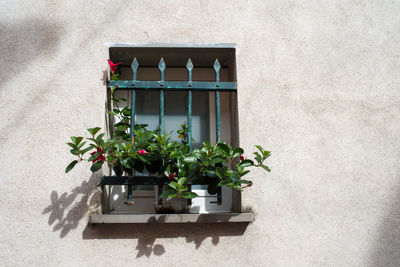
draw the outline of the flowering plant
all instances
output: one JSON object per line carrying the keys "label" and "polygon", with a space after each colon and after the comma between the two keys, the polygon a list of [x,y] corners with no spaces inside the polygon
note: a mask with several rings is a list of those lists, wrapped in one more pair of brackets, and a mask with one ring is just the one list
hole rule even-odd
{"label": "flowering plant", "polygon": [[[263,163],[272,154],[257,145],[258,151],[253,153],[255,156],[254,161],[243,157],[244,151],[241,147],[232,148],[228,143],[220,142],[214,145],[204,141],[202,147],[191,150],[188,144],[184,142],[172,141],[170,135],[164,133],[159,135],[156,131],[150,131],[146,129],[146,125],[134,125],[134,137],[129,141],[129,134],[121,130],[110,139],[104,141],[104,133],[99,134],[100,128],[88,128],[91,137],[86,138],[73,136],[68,144],[72,148],[69,152],[79,157],[67,166],[66,172],[70,171],[78,162],[86,160],[92,163],[91,168],[93,172],[99,170],[105,162],[114,167],[115,172],[122,175],[123,170],[127,171],[134,170],[138,172],[148,171],[161,177],[167,177],[170,181],[169,186],[161,195],[170,198],[175,197],[192,198],[198,196],[187,189],[189,184],[208,184],[208,190],[209,194],[215,194],[220,186],[226,186],[240,190],[253,185],[252,181],[242,178],[250,172],[249,167],[261,167],[269,172],[270,168]],[[92,150],[89,158],[85,159],[84,154]]]}
{"label": "flowering plant", "polygon": [[[94,172],[100,170],[105,162],[113,167],[116,174],[121,177],[124,171],[129,173],[133,170],[140,173],[147,171],[161,178],[164,177],[169,179],[168,187],[161,195],[170,198],[174,197],[191,199],[198,195],[189,191],[189,185],[196,184],[207,184],[209,194],[216,194],[220,186],[227,186],[239,190],[252,186],[252,181],[243,178],[250,172],[249,167],[260,167],[269,172],[270,168],[263,163],[270,156],[271,152],[264,150],[261,146],[255,145],[258,151],[254,153],[254,161],[244,156],[244,150],[239,147],[234,148],[223,142],[219,142],[214,145],[205,141],[200,148],[191,149],[187,141],[187,125],[181,125],[177,132],[182,142],[172,140],[170,135],[156,131],[147,130],[147,124],[136,124],[133,129],[133,137],[129,134],[131,109],[129,107],[119,108],[119,103],[127,100],[120,98],[111,97],[115,108],[106,112],[115,117],[117,122],[114,126],[114,131],[111,138],[104,140],[104,133],[100,133],[101,127],[87,129],[91,137],[71,136],[72,142],[67,143],[71,148],[70,152],[79,158],[70,163],[66,168],[65,172],[69,172],[78,162],[87,161],[92,163],[90,170]],[[119,63],[109,62],[113,74]],[[84,157],[90,151],[90,157]]]}

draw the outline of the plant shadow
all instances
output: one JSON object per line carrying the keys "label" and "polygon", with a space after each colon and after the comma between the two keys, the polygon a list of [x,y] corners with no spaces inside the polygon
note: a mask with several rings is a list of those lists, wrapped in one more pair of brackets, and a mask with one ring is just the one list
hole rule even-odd
{"label": "plant shadow", "polygon": [[51,204],[42,211],[42,214],[49,214],[48,224],[53,227],[53,232],[60,231],[60,237],[63,238],[72,230],[77,228],[79,221],[85,217],[89,210],[97,208],[100,206],[100,191],[96,188],[100,180],[100,176],[96,174],[92,174],[88,181],[83,181],[80,186],[75,187],[70,193],[65,192],[60,194],[53,190],[50,196]]}
{"label": "plant shadow", "polygon": [[153,254],[159,256],[165,253],[165,249],[163,245],[155,243],[157,239],[170,238],[185,238],[187,243],[194,243],[196,250],[200,247],[203,241],[210,237],[213,245],[216,246],[219,242],[221,236],[238,236],[243,235],[249,223],[164,223],[153,223],[142,224],[88,224],[82,234],[83,239],[137,239],[137,244],[136,248],[137,252],[136,258],[144,256],[149,257]]}
{"label": "plant shadow", "polygon": [[[150,219],[148,223],[134,224],[87,224],[82,234],[82,239],[137,239],[137,258],[144,256],[149,257],[153,255],[159,256],[165,253],[165,246],[156,243],[156,239],[171,238],[185,238],[186,243],[193,243],[198,250],[205,239],[211,238],[212,244],[216,246],[219,242],[221,236],[239,236],[245,233],[248,223],[203,223],[201,215],[197,223],[164,223],[165,217],[161,216],[156,221]],[[91,175],[88,181],[84,181],[78,186],[69,192],[60,193],[56,191],[52,191],[50,198],[51,204],[42,211],[43,215],[48,214],[48,224],[53,227],[53,232],[60,231],[60,238],[67,236],[70,232],[78,227],[80,221],[86,217],[89,212],[99,210],[101,205],[101,193],[97,185],[101,179],[100,175],[95,173]]]}

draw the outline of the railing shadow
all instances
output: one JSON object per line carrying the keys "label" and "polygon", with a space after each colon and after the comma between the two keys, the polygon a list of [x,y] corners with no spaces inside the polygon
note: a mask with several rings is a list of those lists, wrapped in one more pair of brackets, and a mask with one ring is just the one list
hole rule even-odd
{"label": "railing shadow", "polygon": [[79,221],[83,219],[90,209],[94,209],[100,206],[100,191],[98,191],[97,186],[100,180],[100,176],[93,173],[88,181],[83,181],[80,186],[75,187],[70,193],[65,192],[63,193],[59,193],[53,190],[50,196],[51,204],[43,210],[42,214],[49,214],[48,224],[53,227],[53,232],[60,231],[60,237],[63,238],[72,230],[77,228]]}
{"label": "railing shadow", "polygon": [[136,258],[144,256],[149,257],[153,254],[158,256],[164,254],[165,250],[164,246],[160,244],[156,244],[156,239],[171,238],[185,238],[186,243],[193,243],[197,250],[205,240],[210,237],[212,244],[216,246],[219,242],[221,236],[239,236],[244,234],[247,227],[248,223],[167,223],[165,224],[161,223],[163,219],[161,216],[156,223],[140,224],[88,224],[82,235],[84,239],[137,239],[137,244],[136,248],[137,252]]}

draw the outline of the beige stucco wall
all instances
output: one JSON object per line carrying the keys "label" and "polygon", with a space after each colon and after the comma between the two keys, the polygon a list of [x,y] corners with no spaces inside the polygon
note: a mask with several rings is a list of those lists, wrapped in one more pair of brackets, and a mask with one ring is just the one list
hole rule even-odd
{"label": "beige stucco wall", "polygon": [[[309,266],[400,266],[400,144],[399,47],[400,4],[396,1],[140,1],[54,1],[8,0],[0,2],[0,104],[1,108],[0,135],[0,260],[2,266]],[[256,169],[254,173],[255,186],[243,194],[243,205],[253,208],[257,219],[246,228],[242,225],[125,225],[88,226],[88,211],[96,207],[99,196],[95,189],[99,179],[82,164],[66,176],[64,169],[71,159],[66,144],[69,136],[81,133],[88,127],[103,124],[104,86],[107,50],[103,42],[237,43],[237,63],[240,130],[241,144],[250,152],[255,142],[273,151],[270,163],[273,170],[269,176]]]}

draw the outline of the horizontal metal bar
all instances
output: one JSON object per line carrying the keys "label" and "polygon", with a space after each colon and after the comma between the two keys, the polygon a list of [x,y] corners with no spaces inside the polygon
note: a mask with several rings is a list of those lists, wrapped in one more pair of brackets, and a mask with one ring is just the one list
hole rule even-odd
{"label": "horizontal metal bar", "polygon": [[132,176],[103,176],[101,183],[101,185],[149,185],[168,184],[169,182],[168,178],[164,178],[145,176],[136,176],[138,177]]}
{"label": "horizontal metal bar", "polygon": [[237,87],[236,82],[203,82],[195,81],[197,82],[183,81],[142,81],[127,80],[123,81],[109,81],[108,87],[114,87],[118,90],[119,89],[132,90],[132,89],[145,90],[158,90],[162,89],[167,90],[186,90],[190,89],[198,91],[211,91],[215,90],[226,91],[236,91]]}
{"label": "horizontal metal bar", "polygon": [[[103,176],[100,185],[166,185],[170,183],[169,179],[165,177],[159,178],[161,177],[147,176]],[[209,183],[199,183],[197,182],[193,184],[200,185],[207,184]]]}

